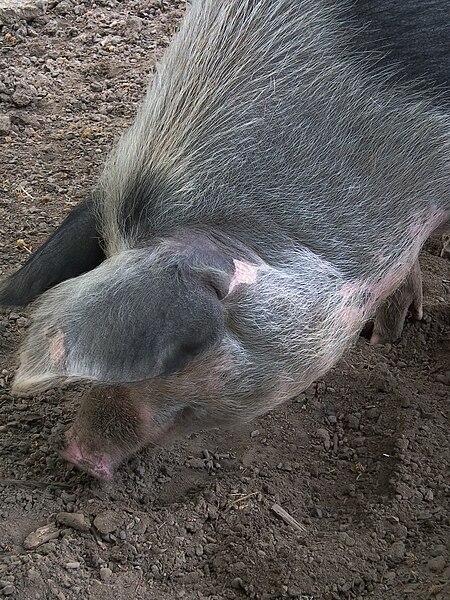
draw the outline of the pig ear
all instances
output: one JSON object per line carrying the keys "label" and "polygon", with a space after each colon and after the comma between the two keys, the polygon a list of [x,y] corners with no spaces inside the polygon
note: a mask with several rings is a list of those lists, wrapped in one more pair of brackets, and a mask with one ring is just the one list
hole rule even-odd
{"label": "pig ear", "polygon": [[92,201],[88,201],[79,205],[69,214],[58,228],[50,237],[28,260],[18,271],[7,278],[0,285],[0,305],[25,305],[29,303],[45,291],[59,283],[95,268],[104,258],[98,234]]}
{"label": "pig ear", "polygon": [[119,255],[102,263],[97,269],[74,280],[67,281],[46,293],[38,303],[21,356],[21,363],[14,382],[13,392],[37,392],[65,380],[88,380],[111,384],[136,382],[169,375],[180,371],[194,358],[212,348],[221,340],[224,330],[224,311],[215,286],[209,285],[198,274],[169,267],[152,273],[152,267],[144,261],[138,265],[128,263]]}

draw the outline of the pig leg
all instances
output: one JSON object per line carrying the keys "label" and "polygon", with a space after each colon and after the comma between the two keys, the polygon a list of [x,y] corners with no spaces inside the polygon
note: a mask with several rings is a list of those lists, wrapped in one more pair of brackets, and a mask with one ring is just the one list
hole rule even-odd
{"label": "pig leg", "polygon": [[99,479],[108,480],[112,478],[115,469],[128,458],[150,442],[148,433],[151,420],[150,413],[143,404],[131,397],[127,388],[109,387],[95,388],[84,398],[74,423],[66,434],[67,447],[63,453],[64,458],[89,474]]}
{"label": "pig leg", "polygon": [[423,316],[423,304],[422,281],[420,266],[417,260],[411,271],[400,287],[381,305],[376,313],[373,330],[370,340],[370,345],[383,344],[389,342],[394,342],[400,338],[408,312],[409,312],[414,320],[421,320]]}
{"label": "pig leg", "polygon": [[444,258],[450,259],[450,233],[446,233],[442,235],[442,250],[441,248],[440,256]]}

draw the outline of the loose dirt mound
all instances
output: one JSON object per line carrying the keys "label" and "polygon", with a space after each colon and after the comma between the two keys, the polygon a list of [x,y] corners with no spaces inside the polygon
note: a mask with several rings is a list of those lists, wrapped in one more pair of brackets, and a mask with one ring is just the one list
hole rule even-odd
{"label": "loose dirt mound", "polygon": [[[158,599],[340,599],[353,598],[434,600],[450,598],[448,483],[449,452],[448,448],[450,363],[449,262],[440,257],[437,241],[430,241],[423,253],[426,319],[418,325],[408,325],[400,345],[373,349],[363,339],[330,374],[290,404],[241,430],[196,435],[164,449],[144,451],[122,468],[114,484],[102,486],[70,468],[58,457],[58,444],[75,413],[80,391],[52,392],[29,400],[11,398],[9,384],[15,365],[16,350],[28,324],[26,311],[0,313],[0,595],[21,599],[88,599],[101,600]],[[4,24],[0,32],[0,273],[16,268],[92,185],[112,141],[131,120],[151,69],[177,26],[185,4],[180,1],[64,1],[36,4],[21,22],[12,12],[0,12]],[[289,525],[272,510],[277,503],[305,528]]]}

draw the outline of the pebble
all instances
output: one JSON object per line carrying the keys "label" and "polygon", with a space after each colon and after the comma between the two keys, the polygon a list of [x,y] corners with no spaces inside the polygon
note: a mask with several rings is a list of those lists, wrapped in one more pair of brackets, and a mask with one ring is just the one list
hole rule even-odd
{"label": "pebble", "polygon": [[349,536],[347,532],[339,532],[339,541],[349,547],[355,546],[355,540],[351,537]]}
{"label": "pebble", "polygon": [[377,390],[387,393],[392,392],[395,387],[395,381],[394,377],[387,364],[381,362],[374,371],[374,375],[376,380],[375,385]]}
{"label": "pebble", "polygon": [[105,582],[106,583],[109,581],[112,575],[112,571],[110,568],[106,567],[101,567],[99,572],[101,581]]}
{"label": "pebble", "polygon": [[234,589],[243,589],[243,580],[240,578],[236,578],[232,580],[231,585]]}
{"label": "pebble", "polygon": [[444,569],[446,565],[446,561],[444,557],[442,556],[438,556],[434,558],[433,558],[428,561],[427,566],[429,570],[435,573],[441,573]]}
{"label": "pebble", "polygon": [[118,514],[111,510],[108,510],[98,514],[95,518],[93,523],[96,529],[101,533],[105,535],[114,532],[121,525],[122,521],[121,517]]}
{"label": "pebble", "polygon": [[50,524],[42,527],[29,534],[25,539],[23,543],[24,548],[29,550],[34,549],[38,547],[51,540],[55,539],[59,537],[59,530],[55,524]]}
{"label": "pebble", "polygon": [[444,384],[445,385],[450,385],[450,370],[444,373],[436,375],[436,380],[439,382]]}
{"label": "pebble", "polygon": [[64,491],[62,491],[61,496],[61,500],[66,503],[71,503],[75,502],[76,498],[76,496],[75,494],[71,494]]}
{"label": "pebble", "polygon": [[83,532],[88,532],[90,529],[90,523],[88,519],[81,513],[74,513],[62,512],[56,515],[56,519],[58,523],[67,527]]}
{"label": "pebble", "polygon": [[380,416],[381,412],[379,408],[376,407],[372,407],[366,411],[366,415],[368,419],[373,420],[377,420]]}
{"label": "pebble", "polygon": [[76,561],[72,561],[65,564],[66,569],[73,570],[79,569],[80,565],[80,562]]}
{"label": "pebble", "polygon": [[204,459],[196,458],[192,458],[187,461],[187,466],[194,469],[204,469],[205,467],[205,463]]}
{"label": "pebble", "polygon": [[11,120],[9,115],[0,115],[0,134],[6,134],[10,131],[11,127]]}
{"label": "pebble", "polygon": [[24,107],[29,105],[32,101],[32,97],[24,91],[22,90],[17,90],[12,94],[11,98],[14,104],[19,107]]}
{"label": "pebble", "polygon": [[427,490],[424,496],[424,500],[430,502],[434,500],[434,495],[432,490],[430,489],[428,490]]}
{"label": "pebble", "polygon": [[397,541],[399,542],[394,542],[391,546],[389,550],[389,555],[392,561],[396,563],[399,563],[403,561],[405,556],[405,552],[406,550],[405,545],[403,541]]}
{"label": "pebble", "polygon": [[359,429],[360,424],[361,416],[358,412],[354,414],[350,415],[347,417],[347,421],[350,428],[355,430]]}
{"label": "pebble", "polygon": [[329,433],[326,429],[321,428],[317,430],[316,435],[321,439],[326,450],[329,450],[331,446],[331,441]]}
{"label": "pebble", "polygon": [[7,585],[7,586],[3,588],[2,593],[5,596],[9,596],[13,594],[15,590],[15,588],[11,585]]}
{"label": "pebble", "polygon": [[431,555],[434,557],[442,556],[446,554],[446,546],[442,544],[441,544],[434,546],[431,552]]}
{"label": "pebble", "polygon": [[29,323],[30,323],[29,319],[28,319],[24,317],[19,317],[16,322],[16,324],[20,327],[28,327]]}
{"label": "pebble", "polygon": [[395,444],[398,449],[402,452],[404,452],[408,449],[409,445],[409,440],[403,436],[401,436],[396,442]]}
{"label": "pebble", "polygon": [[74,7],[73,7],[72,3],[68,0],[61,0],[55,7],[55,9],[54,9],[56,13],[61,15],[65,15],[72,11]]}

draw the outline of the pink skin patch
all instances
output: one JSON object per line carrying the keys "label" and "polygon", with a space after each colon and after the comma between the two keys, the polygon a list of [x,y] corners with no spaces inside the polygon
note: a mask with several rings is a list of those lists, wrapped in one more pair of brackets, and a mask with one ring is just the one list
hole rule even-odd
{"label": "pink skin patch", "polygon": [[234,274],[231,280],[229,288],[228,293],[230,293],[236,288],[241,285],[250,285],[256,282],[258,272],[259,268],[255,265],[235,259],[233,259],[235,270]]}
{"label": "pink skin patch", "polygon": [[[62,453],[62,457],[66,460],[97,479],[104,480],[111,480],[113,476],[114,466],[111,458],[104,454],[93,457],[85,455],[76,440],[71,439],[66,450]],[[68,436],[70,438],[70,431]]]}
{"label": "pink skin patch", "polygon": [[448,211],[440,210],[436,210],[435,212],[429,213],[418,213],[416,222],[409,228],[410,235],[418,240],[421,245],[438,227],[446,223],[450,217],[450,213]]}

